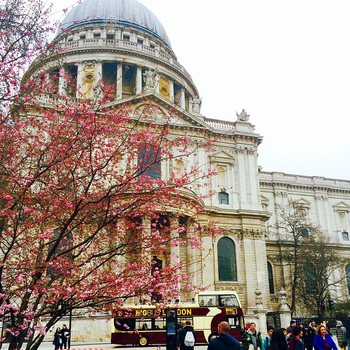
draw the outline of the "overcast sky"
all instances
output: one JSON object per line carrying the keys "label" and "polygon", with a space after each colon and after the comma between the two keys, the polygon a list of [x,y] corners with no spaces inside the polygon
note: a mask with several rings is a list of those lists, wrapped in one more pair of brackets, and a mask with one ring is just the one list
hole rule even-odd
{"label": "overcast sky", "polygon": [[[279,171],[294,174],[350,180],[350,74],[350,0],[263,0],[138,0],[155,14],[164,26],[178,60],[191,75],[202,99],[202,113],[205,117],[234,121],[237,113],[244,108],[250,116],[251,123],[255,125],[255,131],[264,137],[259,149],[259,165],[266,171]],[[54,0],[56,11],[73,4],[76,0]]]}

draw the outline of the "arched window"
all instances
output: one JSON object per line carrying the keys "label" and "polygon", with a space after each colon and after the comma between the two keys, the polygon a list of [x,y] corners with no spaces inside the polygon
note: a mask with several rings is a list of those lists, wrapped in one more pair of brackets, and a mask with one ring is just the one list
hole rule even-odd
{"label": "arched window", "polygon": [[346,277],[347,286],[349,294],[350,294],[350,264],[348,264],[345,269]]}
{"label": "arched window", "polygon": [[218,263],[219,281],[237,281],[237,274],[236,253],[236,249],[235,244],[232,239],[226,237],[222,237],[218,242]]}
{"label": "arched window", "polygon": [[268,275],[269,287],[269,293],[271,294],[275,294],[274,283],[273,271],[272,264],[269,262],[267,262]]}

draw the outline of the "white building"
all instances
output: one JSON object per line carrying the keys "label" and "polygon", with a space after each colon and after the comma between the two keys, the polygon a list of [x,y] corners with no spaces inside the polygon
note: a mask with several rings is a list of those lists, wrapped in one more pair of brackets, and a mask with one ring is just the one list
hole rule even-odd
{"label": "white building", "polygon": [[[255,133],[250,116],[243,110],[234,122],[210,119],[201,114],[200,110],[202,102],[198,91],[188,72],[177,60],[163,26],[152,12],[135,0],[84,0],[71,10],[61,24],[55,39],[55,44],[63,50],[55,51],[43,61],[39,60],[31,66],[28,75],[43,68],[57,75],[64,70],[77,80],[77,89],[67,89],[62,73],[57,83],[57,91],[75,97],[78,90],[87,98],[94,97],[96,84],[100,79],[116,84],[115,103],[131,102],[136,108],[143,103],[140,97],[149,96],[166,115],[173,111],[178,119],[177,128],[196,137],[216,136],[215,151],[211,153],[199,152],[194,160],[218,170],[218,175],[212,178],[211,188],[216,194],[203,202],[205,211],[198,220],[204,227],[209,220],[214,221],[225,231],[218,237],[203,237],[204,252],[194,251],[188,247],[179,251],[181,259],[194,260],[198,257],[196,266],[191,265],[192,282],[210,289],[233,289],[238,292],[248,320],[256,319],[263,331],[266,319],[257,315],[278,311],[281,303],[278,293],[289,273],[277,263],[274,236],[267,233],[275,218],[275,206],[291,199],[303,202],[309,209],[312,221],[337,240],[340,254],[348,258],[350,250],[349,232],[350,228],[350,181],[259,171],[258,149],[263,137]],[[350,286],[349,279],[336,289],[336,298],[348,298]],[[341,272],[350,276],[350,260]],[[223,258],[225,267],[219,260]],[[107,331],[105,341],[110,336]]]}

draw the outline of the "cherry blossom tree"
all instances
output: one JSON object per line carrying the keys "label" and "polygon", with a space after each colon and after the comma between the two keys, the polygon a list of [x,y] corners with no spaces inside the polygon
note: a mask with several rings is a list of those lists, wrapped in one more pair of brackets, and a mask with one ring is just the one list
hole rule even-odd
{"label": "cherry blossom tree", "polygon": [[41,52],[46,50],[48,43],[48,36],[54,31],[54,25],[48,20],[51,9],[46,3],[40,0],[5,0],[1,1],[0,14],[0,94],[1,122],[6,121],[8,114],[8,106],[17,94],[22,75],[32,60]]}
{"label": "cherry blossom tree", "polygon": [[[77,99],[55,93],[55,98],[46,94],[52,90],[49,74],[43,71],[21,80],[22,75],[35,57],[49,49],[47,36],[54,28],[47,20],[50,11],[40,1],[6,0],[0,14],[1,37],[0,92],[1,117],[0,131],[0,318],[10,339],[10,349],[19,348],[24,337],[28,338],[27,349],[37,349],[48,330],[63,317],[70,313],[115,309],[130,298],[144,299],[161,304],[169,298],[173,299],[179,296],[179,286],[189,291],[196,286],[188,285],[185,263],[173,258],[180,246],[188,245],[200,249],[202,234],[213,234],[214,227],[204,231],[196,225],[196,217],[202,207],[201,187],[206,186],[212,173],[209,167],[201,168],[194,160],[199,149],[207,149],[211,146],[202,134],[193,138],[175,128],[173,121],[176,117],[170,110],[166,116],[150,99],[141,100],[136,110],[132,105],[117,105],[112,103],[112,88],[99,83],[96,100]],[[152,256],[162,256],[166,263],[161,268]],[[179,169],[176,164],[177,159],[187,165]]]}
{"label": "cherry blossom tree", "polygon": [[[179,295],[179,284],[187,278],[184,272],[184,262],[171,263],[172,248],[187,244],[200,248],[201,232],[193,220],[201,208],[201,199],[198,189],[205,184],[210,175],[195,163],[180,171],[175,167],[176,159],[191,159],[199,147],[207,147],[206,141],[193,143],[188,135],[174,134],[169,120],[157,122],[158,108],[149,100],[143,100],[141,109],[135,110],[129,105],[111,107],[106,87],[106,97],[97,101],[77,101],[61,97],[53,105],[43,104],[32,95],[22,94],[20,100],[25,100],[12,116],[11,123],[4,125],[0,141],[2,146],[0,176],[1,221],[0,244],[1,253],[0,276],[0,289],[3,315],[8,317],[8,324],[17,331],[29,327],[40,329],[39,319],[46,319],[44,328],[32,338],[29,348],[36,348],[47,330],[71,310],[106,310],[117,307],[130,297],[144,298],[152,296],[151,302],[173,299]],[[155,255],[164,257],[167,263],[160,270],[150,258]],[[23,85],[24,91],[36,91],[37,82],[27,82]],[[161,175],[165,171],[169,176]]]}

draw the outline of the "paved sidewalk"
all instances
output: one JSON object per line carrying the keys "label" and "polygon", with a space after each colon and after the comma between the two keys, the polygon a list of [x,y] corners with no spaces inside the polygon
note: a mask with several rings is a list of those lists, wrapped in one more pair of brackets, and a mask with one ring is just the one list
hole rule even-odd
{"label": "paved sidewalk", "polygon": [[[72,341],[70,350],[108,350],[113,349],[119,347],[114,344],[98,342],[94,343],[80,342],[73,342]],[[40,345],[39,349],[42,350],[54,350],[54,345],[50,342],[44,342]]]}
{"label": "paved sidewalk", "polygon": [[[111,350],[132,349],[136,349],[159,350],[166,350],[165,346],[160,347],[156,346],[152,346],[152,345],[145,348],[143,348],[135,346],[125,346],[99,342],[94,343],[80,342],[73,342],[71,345],[70,350]],[[39,350],[54,350],[54,345],[50,342],[44,342],[40,345]],[[195,347],[198,348],[200,347]]]}
{"label": "paved sidewalk", "polygon": [[[154,346],[143,347],[131,346],[125,346],[99,342],[94,343],[80,342],[72,342],[70,350],[115,350],[128,349],[132,349],[137,350],[135,349],[156,350],[166,350],[166,346],[160,346],[162,347]],[[54,345],[53,347],[52,342],[44,342],[40,345],[39,350],[54,350]],[[208,346],[196,346],[196,350],[206,350]]]}

